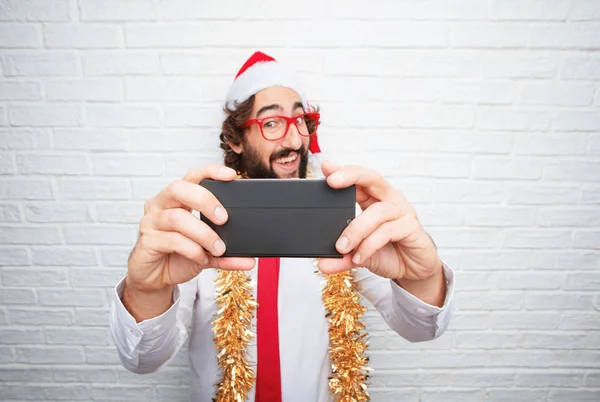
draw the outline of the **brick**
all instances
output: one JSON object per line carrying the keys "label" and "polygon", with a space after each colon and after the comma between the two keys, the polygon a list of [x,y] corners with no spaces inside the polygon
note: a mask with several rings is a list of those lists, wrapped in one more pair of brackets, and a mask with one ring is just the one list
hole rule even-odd
{"label": "brick", "polygon": [[111,76],[120,77],[130,75],[142,75],[159,74],[160,70],[159,54],[144,52],[142,53],[128,50],[125,52],[113,52],[97,51],[82,55],[83,70],[85,76]]}
{"label": "brick", "polygon": [[454,401],[467,402],[477,402],[484,401],[485,396],[485,392],[482,390],[445,390],[441,391],[422,391],[419,401],[424,402],[438,402],[450,400]]}
{"label": "brick", "polygon": [[51,51],[34,53],[13,51],[14,52],[5,52],[2,57],[3,71],[5,76],[73,76],[78,75],[79,71],[78,62],[76,55],[72,53]]}
{"label": "brick", "polygon": [[554,351],[553,353],[554,361],[555,359],[554,365],[558,367],[579,368],[583,367],[590,368],[597,368],[597,362],[600,357],[600,354],[596,351],[592,352],[588,351],[578,351],[565,350],[561,351]]}
{"label": "brick", "polygon": [[84,204],[68,203],[27,203],[25,206],[25,214],[28,222],[50,223],[81,222],[91,221],[88,206]]}
{"label": "brick", "polygon": [[444,103],[496,104],[511,104],[516,97],[517,89],[515,83],[508,81],[492,81],[488,82],[476,81],[467,81],[465,82],[452,82],[444,83],[440,88],[440,100]]}
{"label": "brick", "polygon": [[569,17],[570,20],[577,21],[596,21],[600,20],[600,8],[597,2],[593,0],[578,0],[573,3]]}
{"label": "brick", "polygon": [[534,267],[534,255],[529,251],[510,250],[494,251],[489,251],[467,250],[463,254],[461,269],[466,271],[497,270],[518,270],[530,268]]}
{"label": "brick", "polygon": [[538,130],[543,131],[548,129],[550,125],[550,118],[548,113],[543,111],[521,110],[517,110],[494,108],[480,109],[477,115],[476,127],[485,130],[494,130],[509,131]]}
{"label": "brick", "polygon": [[599,177],[597,173],[600,171],[600,163],[596,162],[590,162],[574,160],[562,159],[547,162],[544,167],[544,171],[543,178],[547,180],[562,180],[567,181],[571,180],[578,181],[598,181]]}
{"label": "brick", "polygon": [[472,291],[464,292],[460,291],[460,297],[457,297],[457,306],[461,311],[478,310],[518,310],[522,308],[523,304],[523,296],[521,293],[509,292],[491,292]]}
{"label": "brick", "polygon": [[98,259],[93,248],[55,247],[36,247],[32,249],[32,256],[34,264],[44,266],[97,266]]}
{"label": "brick", "polygon": [[23,363],[42,364],[74,364],[85,363],[85,358],[82,349],[69,347],[51,347],[47,346],[37,347],[29,347],[21,346],[16,349],[17,362]]}
{"label": "brick", "polygon": [[197,155],[177,154],[175,155],[169,155],[165,156],[165,171],[167,176],[169,177],[182,178],[190,169],[200,167],[210,163],[223,163],[216,158],[206,155]]}
{"label": "brick", "polygon": [[103,247],[101,250],[102,265],[108,267],[123,267],[127,265],[127,263],[131,249],[130,247]]}
{"label": "brick", "polygon": [[554,366],[553,355],[550,351],[536,352],[526,351],[520,350],[516,351],[510,350],[501,350],[499,351],[490,351],[489,363],[491,367],[520,367],[529,368],[550,367]]}
{"label": "brick", "polygon": [[497,287],[497,274],[490,272],[482,272],[465,272],[461,273],[461,281],[463,282],[461,290],[490,290]]}
{"label": "brick", "polygon": [[0,381],[7,382],[52,382],[53,380],[51,368],[40,368],[32,367],[29,365],[18,365],[14,364],[9,367],[0,367]]}
{"label": "brick", "polygon": [[57,182],[58,186],[58,192],[60,195],[61,199],[74,200],[128,200],[131,196],[131,187],[127,179],[111,178],[112,179],[92,178],[83,179],[79,178],[58,178]]}
{"label": "brick", "polygon": [[523,86],[520,102],[523,104],[542,105],[573,106],[582,106],[591,105],[593,98],[595,89],[593,85],[587,84],[565,83],[528,83]]}
{"label": "brick", "polygon": [[130,401],[141,401],[139,402],[149,401],[154,399],[154,387],[150,386],[140,386],[118,385],[92,385],[92,395],[91,399],[95,400],[100,398],[104,401],[121,401],[125,400]]}
{"label": "brick", "polygon": [[114,151],[129,151],[131,148],[129,136],[119,129],[97,129],[77,128],[73,129],[69,128],[58,128],[54,130],[54,148],[58,150],[77,150]]}
{"label": "brick", "polygon": [[522,48],[526,46],[529,29],[528,25],[517,23],[494,24],[475,22],[463,22],[454,26],[451,31],[451,36],[450,43],[452,47],[462,48]]}
{"label": "brick", "polygon": [[464,312],[458,312],[453,316],[453,320],[450,328],[460,332],[464,331],[477,330],[488,330],[490,327],[490,314],[487,312],[480,312],[466,311]]}
{"label": "brick", "polygon": [[69,281],[67,273],[64,269],[14,268],[3,268],[1,272],[2,282],[5,286],[21,287],[44,286],[64,286],[68,285]]}
{"label": "brick", "polygon": [[16,173],[16,170],[14,156],[13,154],[5,153],[1,153],[0,151],[0,174],[12,174]]}
{"label": "brick", "polygon": [[564,62],[561,75],[564,78],[568,79],[591,80],[600,80],[600,58],[596,58],[591,56],[589,57],[567,57]]}
{"label": "brick", "polygon": [[536,211],[534,208],[526,207],[479,207],[476,206],[469,208],[466,218],[466,224],[469,226],[489,226],[493,227],[502,226],[533,226],[535,223]]}
{"label": "brick", "polygon": [[120,26],[116,25],[102,24],[84,24],[71,23],[67,24],[46,24],[44,27],[44,43],[47,48],[63,48],[78,49],[101,48],[115,48],[122,47],[123,43],[123,38]]}
{"label": "brick", "polygon": [[[165,126],[178,128],[201,127],[208,127],[218,125],[217,121],[216,108],[213,107],[209,108],[196,106],[182,105],[169,105],[165,107]],[[195,132],[194,140],[187,144],[193,147],[198,147],[198,133]],[[177,146],[177,142],[168,146],[170,147]]]}
{"label": "brick", "polygon": [[105,305],[105,301],[103,292],[97,289],[74,290],[70,289],[53,290],[49,289],[39,289],[37,291],[39,304],[43,306],[60,306],[71,307],[75,306],[96,307],[100,307]]}
{"label": "brick", "polygon": [[162,116],[159,108],[151,106],[120,106],[87,106],[86,111],[89,125],[92,127],[156,127],[161,125]]}
{"label": "brick", "polygon": [[[10,363],[14,362],[15,356],[15,348],[12,346],[0,346],[0,364],[3,364]],[[0,388],[0,398],[2,395],[2,391]]]}
{"label": "brick", "polygon": [[600,155],[600,136],[591,136],[593,137],[589,138],[588,145],[588,153],[594,155]]}
{"label": "brick", "polygon": [[478,229],[465,229],[459,230],[442,228],[444,229],[432,228],[431,234],[436,240],[438,247],[443,248],[464,248],[465,243],[474,248],[492,248],[499,244],[500,240],[498,230]]}
{"label": "brick", "polygon": [[129,155],[125,156],[119,155],[112,155],[93,155],[92,160],[94,171],[94,175],[99,176],[161,176],[164,172],[164,159],[160,156]]}
{"label": "brick", "polygon": [[593,402],[597,401],[600,397],[600,390],[582,390],[568,389],[562,390],[549,390],[548,398],[548,402],[578,401],[579,402]]}
{"label": "brick", "polygon": [[511,332],[503,333],[499,331],[489,332],[474,332],[463,331],[454,333],[454,346],[458,349],[492,349],[502,348],[506,349],[511,348],[516,348],[519,343],[520,335],[515,332]]}
{"label": "brick", "polygon": [[583,373],[579,373],[574,371],[556,370],[541,369],[540,371],[524,372],[517,373],[515,379],[515,386],[540,387],[555,387],[559,386],[568,387],[574,387],[580,385],[583,379]]}
{"label": "brick", "polygon": [[567,49],[571,50],[576,49],[590,50],[597,49],[600,45],[600,24],[596,23],[580,22],[582,23],[558,24],[548,24],[532,25],[529,35],[528,46],[532,48],[540,48]]}
{"label": "brick", "polygon": [[97,203],[96,208],[98,220],[99,222],[120,223],[139,223],[144,213],[143,203]]}
{"label": "brick", "polygon": [[600,339],[600,335],[593,332],[584,333],[580,332],[562,332],[549,333],[541,332],[523,333],[520,343],[521,347],[529,349],[540,349],[563,350],[567,347],[570,349],[595,349]]}
{"label": "brick", "polygon": [[61,243],[60,234],[58,228],[49,226],[45,227],[21,226],[0,226],[0,242],[6,245],[11,244],[57,244]]}
{"label": "brick", "polygon": [[[176,386],[160,385],[156,387],[157,400],[170,400],[168,401],[184,400],[189,397],[189,387],[185,386]],[[417,399],[404,399],[403,397],[403,401],[412,402],[417,402]],[[373,392],[370,391],[369,394],[374,398]]]}
{"label": "brick", "polygon": [[43,129],[17,128],[0,129],[0,149],[15,150],[46,149],[51,149],[50,131]]}
{"label": "brick", "polygon": [[114,102],[122,100],[123,96],[122,91],[122,85],[120,80],[111,78],[92,78],[94,79],[59,80],[45,81],[45,89],[46,99],[49,101],[91,101]]}
{"label": "brick", "polygon": [[94,328],[90,327],[86,328],[46,328],[46,342],[49,344],[54,344],[71,346],[75,345],[90,346],[94,346],[107,345],[110,336],[108,328]]}
{"label": "brick", "polygon": [[521,330],[525,329],[532,330],[543,330],[558,329],[561,318],[559,312],[543,312],[537,311],[535,312],[493,312],[491,319],[491,328],[494,330]]}
{"label": "brick", "polygon": [[78,287],[114,287],[123,276],[124,274],[121,269],[108,269],[104,268],[100,269],[86,268],[70,268],[70,274],[72,285]]}
{"label": "brick", "polygon": [[[108,347],[88,346],[84,346],[84,348],[86,359],[86,363],[94,365],[116,365],[120,364],[119,358],[113,346]],[[67,381],[64,377],[71,378],[71,376],[75,378],[71,381],[78,382],[78,376],[81,375],[81,372],[75,369],[72,374],[64,374],[63,381]],[[61,371],[57,370],[56,371],[57,378],[60,372]],[[116,370],[114,373],[115,381],[116,383]]]}
{"label": "brick", "polygon": [[134,237],[133,227],[129,225],[104,225],[100,226],[88,225],[77,225],[63,228],[65,240],[67,244],[91,244],[95,245],[106,244],[121,245],[132,244]]}
{"label": "brick", "polygon": [[16,308],[9,308],[9,314],[10,320],[12,324],[41,326],[44,325],[71,325],[74,321],[74,316],[71,311],[63,310],[50,309]]}
{"label": "brick", "polygon": [[434,106],[430,107],[414,106],[410,106],[402,108],[396,112],[396,122],[399,127],[416,128],[422,127],[431,128],[472,128],[475,121],[475,116],[474,109],[470,107],[458,106],[448,106],[442,107]]}
{"label": "brick", "polygon": [[555,59],[551,57],[540,55],[524,55],[521,53],[503,53],[502,56],[496,55],[481,55],[481,69],[483,78],[487,79],[492,78],[499,78],[503,79],[514,78],[551,78],[556,74],[557,66]]}
{"label": "brick", "polygon": [[[195,158],[202,157],[207,151],[208,136],[199,136],[198,131],[194,129],[170,129],[162,130],[151,129],[149,130],[136,130],[131,133],[131,142],[133,151],[159,151],[164,152],[173,151],[194,152]],[[218,153],[218,136],[215,132],[214,138],[211,137],[214,143],[213,149]],[[194,107],[190,107],[190,111],[195,109],[198,113],[202,113],[202,110]],[[166,117],[168,120],[168,115],[170,108],[166,106]],[[215,111],[212,111],[213,116]]]}
{"label": "brick", "polygon": [[572,250],[563,250],[557,251],[555,250],[549,251],[537,251],[535,257],[535,262],[532,268],[543,269],[575,270],[590,269],[595,269],[600,268],[600,253]]}
{"label": "brick", "polygon": [[594,273],[582,272],[574,273],[568,273],[566,282],[564,288],[566,290],[600,290],[600,274]]}
{"label": "brick", "polygon": [[562,318],[560,325],[560,329],[567,330],[600,330],[600,312],[564,312]]}
{"label": "brick", "polygon": [[67,384],[27,384],[25,389],[26,399],[31,400],[47,399],[56,400],[90,400],[90,385],[80,384],[75,385]]}
{"label": "brick", "polygon": [[569,10],[569,2],[566,0],[527,0],[523,1],[517,0],[494,0],[491,7],[490,14],[490,18],[496,20],[554,20],[561,21],[566,18]]}
{"label": "brick", "polygon": [[36,297],[34,291],[30,289],[12,289],[3,287],[2,292],[0,294],[0,304],[9,305],[31,305],[36,303]]}
{"label": "brick", "polygon": [[584,385],[594,387],[598,387],[600,383],[600,373],[595,372],[597,373],[588,373],[585,378],[584,383]]}
{"label": "brick", "polygon": [[389,183],[404,194],[409,203],[426,203],[431,201],[432,197],[432,192],[431,188],[422,184],[422,181],[416,182],[411,182],[392,178],[389,181]]}
{"label": "brick", "polygon": [[405,362],[402,367],[405,368],[418,368],[422,361],[422,353],[417,351],[405,352],[391,352],[387,351],[384,353],[378,351],[374,351],[369,354],[370,362],[370,366],[375,370],[379,370],[392,369],[396,368],[399,360]]}
{"label": "brick", "polygon": [[79,105],[69,104],[55,104],[53,105],[17,105],[9,107],[8,113],[11,125],[20,126],[47,127],[49,126],[54,127],[77,126],[82,124],[82,113]]}
{"label": "brick", "polygon": [[0,11],[0,21],[40,21],[57,22],[69,20],[69,2],[66,0],[4,0]]}
{"label": "brick", "polygon": [[485,182],[475,182],[471,183],[459,182],[451,183],[445,182],[435,183],[433,190],[433,200],[437,203],[500,203],[504,198],[505,190],[498,185]]}
{"label": "brick", "polygon": [[554,130],[575,131],[596,131],[600,130],[600,118],[597,113],[592,112],[574,111],[558,111],[556,114],[556,118],[554,121]]}
{"label": "brick", "polygon": [[161,78],[155,77],[151,78],[137,77],[132,77],[124,79],[125,99],[129,101],[137,101],[150,102],[154,101],[161,102],[198,102],[204,100],[204,85],[200,78]]}
{"label": "brick", "polygon": [[525,134],[517,136],[514,146],[515,154],[532,155],[549,155],[553,156],[562,155],[580,155],[585,154],[587,138],[585,134],[570,133],[562,134],[547,133],[543,134]]}
{"label": "brick", "polygon": [[133,200],[141,200],[145,201],[150,198],[155,196],[163,189],[171,183],[168,179],[156,180],[157,179],[152,180],[137,178],[132,179]]}
{"label": "brick", "polygon": [[7,108],[5,106],[1,106],[0,104],[0,127],[4,126],[8,126],[9,124]]}
{"label": "brick", "polygon": [[[44,333],[42,329],[36,329],[32,328],[26,329],[13,329],[9,327],[2,327],[0,330],[0,344],[38,344],[44,342]],[[0,381],[2,378],[2,374],[0,371]]]}
{"label": "brick", "polygon": [[528,180],[539,179],[542,175],[543,162],[535,159],[512,159],[496,157],[477,156],[472,159],[472,177],[483,179],[507,179]]}
{"label": "brick", "polygon": [[600,212],[598,209],[590,208],[585,209],[583,208],[554,208],[550,209],[541,209],[538,213],[538,217],[537,222],[539,226],[556,227],[583,226],[600,226]]}
{"label": "brick", "polygon": [[155,385],[161,384],[170,385],[181,385],[182,381],[182,371],[178,368],[170,367],[166,367],[159,373],[150,373],[150,374],[141,376],[126,370],[119,370],[118,373],[119,381],[124,384]]}
{"label": "brick", "polygon": [[600,203],[600,186],[582,186],[581,195],[581,204],[593,204]]}
{"label": "brick", "polygon": [[465,219],[465,212],[463,208],[452,205],[430,207],[429,206],[417,208],[417,213],[419,220],[424,227],[437,226],[459,226],[463,224]]}
{"label": "brick", "polygon": [[[542,293],[536,292],[525,295],[525,309],[530,310],[582,310],[591,309],[593,305],[593,296],[586,294],[569,292],[561,293],[554,292],[548,293]],[[566,285],[563,289],[570,290]],[[569,283],[569,279],[567,279],[567,284]]]}
{"label": "brick", "polygon": [[46,155],[24,154],[17,155],[17,163],[18,171],[23,174],[45,174],[86,175],[91,173],[91,167],[87,155]]}
{"label": "brick", "polygon": [[156,2],[149,2],[142,0],[137,0],[129,1],[125,4],[116,0],[103,1],[99,0],[83,0],[79,3],[82,21],[128,21],[151,20],[156,20],[158,15]]}
{"label": "brick", "polygon": [[494,386],[498,384],[512,384],[514,381],[515,374],[514,370],[510,370],[490,368],[475,371],[467,369],[454,372],[452,376],[452,387],[475,387],[477,388]]}
{"label": "brick", "polygon": [[509,230],[505,232],[504,246],[508,248],[520,248],[543,249],[554,249],[569,248],[571,243],[571,234],[569,231],[559,230],[527,230],[525,229],[521,230],[514,229],[516,230]]}
{"label": "brick", "polygon": [[18,205],[16,204],[12,204],[0,203],[0,222],[18,222],[22,221],[22,215]]}
{"label": "brick", "polygon": [[565,275],[562,273],[551,273],[541,272],[524,272],[505,274],[499,275],[499,289],[518,290],[556,290],[561,288],[565,280]]}
{"label": "brick", "polygon": [[[41,86],[38,82],[24,81],[4,81],[0,83],[0,100],[7,101],[33,101],[41,99]],[[0,37],[1,39],[1,32]]]}
{"label": "brick", "polygon": [[26,265],[30,265],[30,258],[28,252],[26,248],[22,247],[8,246],[10,247],[0,247],[0,266],[5,265],[13,266]]}
{"label": "brick", "polygon": [[[83,383],[117,383],[117,376],[116,369],[112,367],[92,366],[81,366],[77,367],[59,366],[55,366],[53,369],[54,376],[57,382],[62,383],[68,383],[72,382]],[[94,363],[89,361],[86,363]],[[115,364],[119,364],[118,360]],[[113,347],[113,353],[115,352]]]}
{"label": "brick", "polygon": [[542,185],[543,186],[535,185],[519,185],[509,187],[508,203],[513,204],[526,204],[530,205],[537,204],[548,204],[552,205],[563,204],[572,204],[577,202],[579,197],[578,187]]}
{"label": "brick", "polygon": [[16,400],[23,400],[25,397],[25,389],[24,384],[8,384],[4,383],[0,389],[0,398],[5,401],[13,399]]}
{"label": "brick", "polygon": [[[99,310],[97,309],[76,309],[76,325],[87,326],[105,326],[108,321],[109,323],[109,315],[110,313],[108,309]],[[115,285],[116,281],[112,284]]]}

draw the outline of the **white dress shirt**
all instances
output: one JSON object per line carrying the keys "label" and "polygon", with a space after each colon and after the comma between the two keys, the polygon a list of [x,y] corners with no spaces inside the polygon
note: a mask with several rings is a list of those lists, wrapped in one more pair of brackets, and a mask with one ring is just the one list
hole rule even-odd
{"label": "white dress shirt", "polygon": [[[220,377],[211,323],[216,317],[215,285],[216,269],[205,269],[193,280],[175,287],[172,307],[160,316],[137,323],[121,303],[123,280],[115,287],[115,301],[111,307],[110,323],[112,334],[123,366],[134,373],[150,373],[169,363],[189,337],[189,356],[191,372],[190,402],[211,402]],[[291,259],[281,258],[278,299],[281,383],[282,382],[282,402],[323,402],[331,400],[328,384],[331,366],[328,350],[328,322],[320,294],[326,278],[318,273],[312,259]],[[432,340],[442,335],[448,326],[453,308],[454,274],[451,268],[443,264],[447,287],[446,300],[441,308],[424,303],[392,281],[378,276],[363,268],[355,271],[355,281],[358,292],[376,308],[392,330],[411,342]],[[256,371],[256,338],[247,348],[248,360]],[[249,274],[252,278],[256,298],[257,265]],[[247,399],[254,402],[254,388]],[[253,329],[257,325],[253,319]]]}

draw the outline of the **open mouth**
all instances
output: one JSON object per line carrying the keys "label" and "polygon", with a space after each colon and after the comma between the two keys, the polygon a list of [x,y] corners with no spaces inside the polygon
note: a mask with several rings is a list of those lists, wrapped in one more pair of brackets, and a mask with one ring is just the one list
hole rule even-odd
{"label": "open mouth", "polygon": [[292,170],[296,168],[300,159],[298,152],[290,152],[287,156],[274,159],[273,162],[274,166],[276,166],[286,170]]}

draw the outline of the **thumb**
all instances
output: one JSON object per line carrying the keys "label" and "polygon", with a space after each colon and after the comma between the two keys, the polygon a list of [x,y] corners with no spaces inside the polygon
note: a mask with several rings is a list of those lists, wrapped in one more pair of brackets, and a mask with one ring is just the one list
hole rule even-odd
{"label": "thumb", "polygon": [[327,160],[325,160],[322,164],[321,168],[323,173],[326,178],[335,172],[340,169],[340,166],[331,161]]}

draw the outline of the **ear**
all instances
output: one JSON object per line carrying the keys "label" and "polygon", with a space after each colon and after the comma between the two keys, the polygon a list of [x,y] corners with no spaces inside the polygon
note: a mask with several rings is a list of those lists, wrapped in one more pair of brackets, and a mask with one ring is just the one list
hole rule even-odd
{"label": "ear", "polygon": [[241,143],[237,145],[233,144],[229,141],[227,141],[228,144],[233,151],[234,152],[237,154],[241,154],[243,150],[243,146]]}

